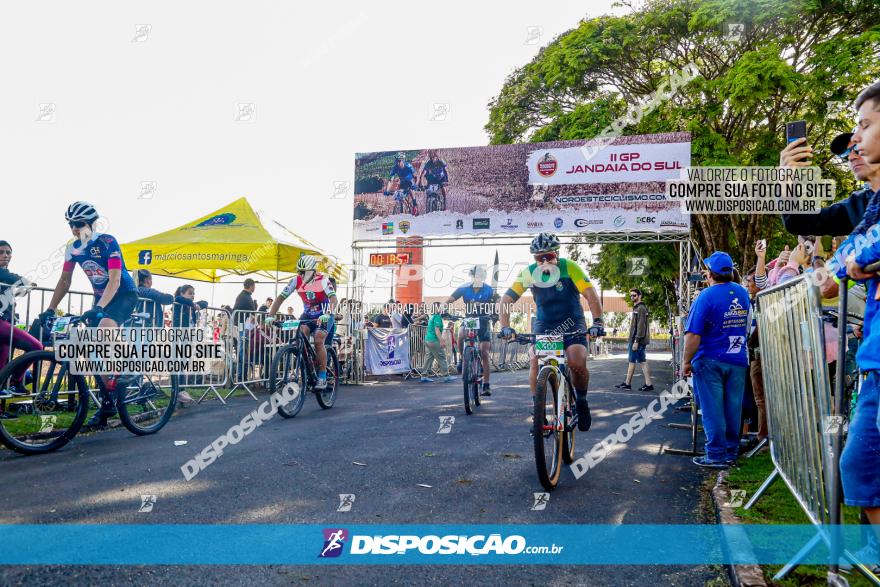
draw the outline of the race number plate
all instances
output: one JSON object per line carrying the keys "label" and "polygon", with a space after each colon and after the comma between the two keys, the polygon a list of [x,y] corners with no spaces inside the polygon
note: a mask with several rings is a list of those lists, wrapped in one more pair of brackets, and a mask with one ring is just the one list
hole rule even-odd
{"label": "race number plate", "polygon": [[470,329],[479,329],[479,318],[465,318],[463,321],[463,327]]}
{"label": "race number plate", "polygon": [[282,323],[282,331],[296,330],[300,324],[300,320],[287,320]]}
{"label": "race number plate", "polygon": [[538,357],[549,357],[560,358],[564,357],[564,350],[563,337],[556,335],[536,335],[535,352]]}
{"label": "race number plate", "polygon": [[66,336],[69,334],[71,323],[70,325],[71,319],[70,317],[60,317],[55,319],[51,333],[54,336]]}

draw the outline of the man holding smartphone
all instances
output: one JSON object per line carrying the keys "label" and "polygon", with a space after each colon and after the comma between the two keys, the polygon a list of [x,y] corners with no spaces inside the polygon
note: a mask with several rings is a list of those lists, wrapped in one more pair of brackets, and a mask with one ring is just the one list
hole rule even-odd
{"label": "man holding smartphone", "polygon": [[[880,401],[880,302],[877,273],[865,272],[868,266],[880,261],[880,243],[874,242],[847,255],[845,271],[853,279],[867,282],[868,288],[862,343],[855,359],[864,376],[854,416],[849,425],[847,441],[839,463],[845,501],[847,505],[861,507],[873,526],[880,524],[880,427],[878,423],[878,405]],[[867,164],[880,163],[880,83],[875,83],[860,94],[855,103],[859,113],[859,123],[852,138]],[[880,203],[875,196],[869,204],[862,222],[854,231],[863,235],[880,219]],[[851,238],[840,246],[844,252],[852,248]]]}
{"label": "man holding smartphone", "polygon": [[[871,197],[880,187],[880,164],[870,164],[856,148],[853,139],[854,131],[840,134],[833,139],[830,146],[830,151],[841,160],[846,161],[856,179],[866,184],[854,192],[846,199],[826,207],[816,214],[802,214],[782,215],[784,227],[791,234],[830,234],[834,236],[850,234],[863,218]],[[791,168],[812,166],[813,147],[808,146],[806,136],[790,142],[780,153],[780,166]]]}

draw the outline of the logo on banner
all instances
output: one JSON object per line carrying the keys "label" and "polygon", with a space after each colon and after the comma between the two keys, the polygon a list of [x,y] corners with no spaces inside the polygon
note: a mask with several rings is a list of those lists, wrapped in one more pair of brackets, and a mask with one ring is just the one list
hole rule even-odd
{"label": "logo on banner", "polygon": [[624,217],[622,216],[618,216],[614,219],[613,223],[615,227],[620,227],[624,225],[626,221]]}
{"label": "logo on banner", "polygon": [[637,217],[636,219],[636,223],[650,223],[652,224],[656,222],[656,217]]}
{"label": "logo on banner", "polygon": [[387,354],[389,359],[393,359],[395,354],[395,335],[388,335],[386,339],[386,346]]}
{"label": "logo on banner", "polygon": [[197,227],[222,226],[227,226],[232,224],[236,218],[235,214],[229,213],[223,213],[207,219],[194,226]]}
{"label": "logo on banner", "polygon": [[557,160],[550,152],[546,152],[544,156],[537,162],[537,172],[543,177],[550,177],[556,173],[558,166]]}
{"label": "logo on banner", "polygon": [[398,226],[399,226],[400,231],[405,234],[409,231],[410,227],[411,226],[409,221],[403,220],[405,221],[400,221]]}
{"label": "logo on banner", "polygon": [[141,250],[138,254],[138,264],[143,265],[150,265],[152,261],[152,250]]}
{"label": "logo on banner", "polygon": [[502,230],[503,229],[513,229],[518,228],[518,225],[512,223],[512,218],[507,218],[505,224],[501,225]]}
{"label": "logo on banner", "polygon": [[460,220],[456,220],[455,227],[455,228],[459,230],[463,229],[464,224],[463,220],[459,219]]}
{"label": "logo on banner", "polygon": [[318,558],[326,558],[337,557],[342,554],[345,542],[348,538],[349,534],[347,530],[338,528],[330,529],[324,528],[323,533],[324,537],[323,548]]}
{"label": "logo on banner", "polygon": [[382,223],[382,234],[385,235],[389,235],[393,234],[394,228],[394,223],[392,222]]}
{"label": "logo on banner", "polygon": [[529,220],[531,221],[527,221],[527,228],[543,228],[544,226],[543,222],[539,221],[533,221]]}
{"label": "logo on banner", "polygon": [[688,227],[687,223],[676,221],[663,220],[660,224],[661,227],[669,227],[686,228]]}
{"label": "logo on banner", "polygon": [[591,225],[596,224],[603,224],[604,221],[601,219],[579,219],[574,220],[574,226],[581,228]]}
{"label": "logo on banner", "polygon": [[490,218],[473,218],[473,229],[490,229]]}
{"label": "logo on banner", "polygon": [[562,227],[564,223],[563,219],[561,217],[557,217],[554,221],[554,227],[557,229],[563,228]]}

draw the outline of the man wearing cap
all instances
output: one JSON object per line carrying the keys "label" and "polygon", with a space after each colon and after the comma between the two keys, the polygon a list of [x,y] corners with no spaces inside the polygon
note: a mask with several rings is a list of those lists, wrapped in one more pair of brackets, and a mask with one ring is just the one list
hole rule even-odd
{"label": "man wearing cap", "polygon": [[748,361],[746,339],[750,304],[748,291],[734,281],[734,264],[728,253],[717,251],[704,260],[709,287],[703,290],[692,305],[686,326],[682,368],[685,377],[692,375],[695,398],[702,411],[704,432],[706,436],[705,455],[692,460],[701,467],[724,468],[733,464],[738,456],[741,427],[741,415]]}
{"label": "man wearing cap", "polygon": [[[848,235],[862,220],[871,197],[880,187],[880,164],[870,165],[855,147],[853,139],[854,131],[839,134],[831,142],[830,151],[843,161],[847,161],[852,172],[857,180],[865,183],[862,187],[851,194],[848,198],[825,207],[816,214],[802,214],[782,215],[784,227],[791,234],[829,234],[833,236]],[[780,167],[806,167],[812,165],[813,148],[806,145],[806,138],[801,138],[789,144],[780,154]]]}

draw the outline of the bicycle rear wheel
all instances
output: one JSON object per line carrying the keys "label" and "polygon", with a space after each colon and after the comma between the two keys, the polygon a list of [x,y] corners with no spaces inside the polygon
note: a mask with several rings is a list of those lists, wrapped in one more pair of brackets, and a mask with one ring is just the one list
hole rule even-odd
{"label": "bicycle rear wheel", "polygon": [[122,376],[117,379],[116,404],[121,423],[132,433],[139,436],[154,434],[164,427],[173,415],[179,392],[179,375],[170,375],[163,377],[148,375],[138,375],[136,376]]}
{"label": "bicycle rear wheel", "polygon": [[[67,364],[56,362],[53,351],[32,351],[19,356],[0,371],[0,442],[14,451],[28,455],[43,454],[59,449],[70,441],[81,428],[88,412],[89,404],[88,386],[84,377],[70,374]],[[12,386],[14,373],[22,377],[19,388]]]}
{"label": "bicycle rear wheel", "polygon": [[557,485],[561,474],[562,444],[562,438],[563,434],[556,430],[558,418],[556,411],[556,400],[559,386],[557,378],[552,368],[545,368],[539,373],[534,404],[533,429],[533,437],[538,478],[542,486],[548,491],[552,491]]}
{"label": "bicycle rear wheel", "polygon": [[327,387],[323,390],[316,392],[316,398],[319,405],[324,409],[329,409],[333,407],[337,395],[339,378],[339,367],[338,358],[335,349],[327,347]]}
{"label": "bicycle rear wheel", "polygon": [[293,418],[299,413],[304,404],[307,383],[304,374],[304,368],[298,345],[288,345],[277,352],[274,358],[270,369],[269,388],[272,393],[286,392],[281,395],[294,396],[293,400],[283,405],[279,405],[278,412],[283,418]]}

